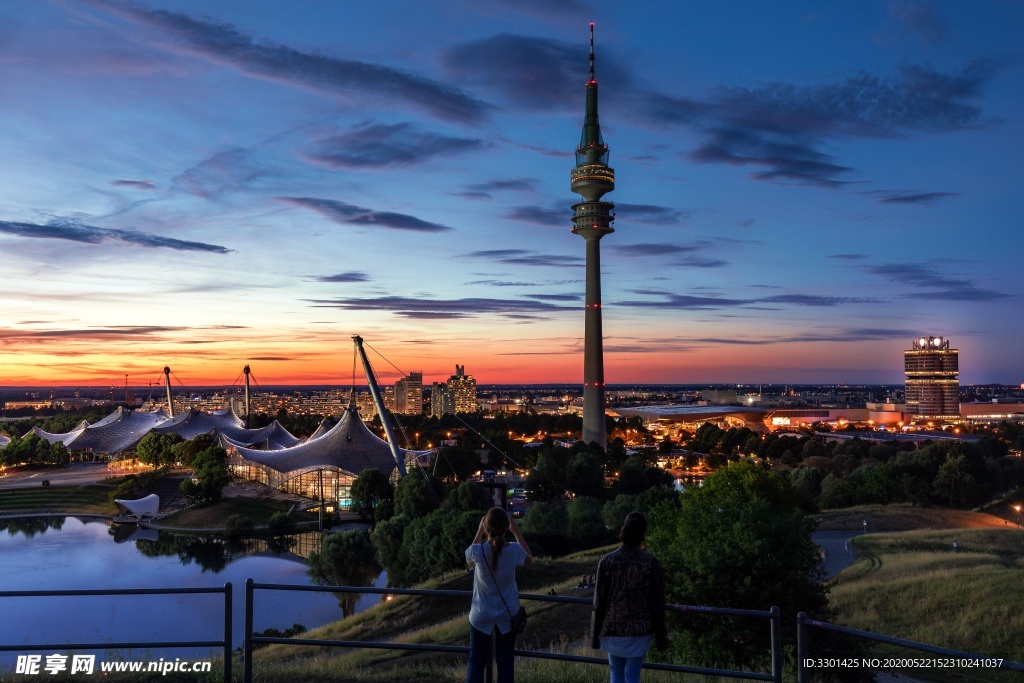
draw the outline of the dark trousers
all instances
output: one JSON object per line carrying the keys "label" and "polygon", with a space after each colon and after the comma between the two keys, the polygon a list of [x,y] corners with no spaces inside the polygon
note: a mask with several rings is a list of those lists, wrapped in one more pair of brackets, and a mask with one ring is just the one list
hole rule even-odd
{"label": "dark trousers", "polygon": [[[478,630],[470,625],[470,654],[466,677],[466,683],[483,683],[486,665],[491,655],[491,635]],[[497,683],[514,683],[514,660],[515,634],[510,630],[507,634],[503,634],[495,627],[495,654],[497,678]]]}

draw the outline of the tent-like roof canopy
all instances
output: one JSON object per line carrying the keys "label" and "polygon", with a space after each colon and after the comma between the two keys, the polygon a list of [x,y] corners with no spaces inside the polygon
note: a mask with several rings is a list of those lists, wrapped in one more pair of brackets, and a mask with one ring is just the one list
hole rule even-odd
{"label": "tent-like roof canopy", "polygon": [[140,520],[147,517],[152,518],[157,515],[160,500],[158,495],[151,494],[140,499],[128,500],[116,499],[114,502],[125,509],[131,515]]}
{"label": "tent-like roof canopy", "polygon": [[39,436],[51,442],[61,441],[70,450],[80,451],[89,450],[98,453],[115,453],[131,449],[155,426],[167,420],[168,416],[162,409],[155,412],[132,411],[120,406],[114,412],[94,424],[83,426],[84,422],[79,424],[76,428],[65,434],[50,434],[41,430],[34,432]]}
{"label": "tent-like roof canopy", "polygon": [[[287,448],[270,451],[248,448],[225,436],[223,440],[235,449],[240,457],[245,461],[261,465],[279,474],[299,473],[321,469],[332,469],[356,475],[366,469],[375,468],[389,475],[397,466],[388,443],[372,433],[359,416],[355,404],[350,404],[339,422],[332,428],[319,436]],[[408,457],[418,452],[400,449],[401,457]],[[277,485],[286,478],[272,476],[271,485]]]}

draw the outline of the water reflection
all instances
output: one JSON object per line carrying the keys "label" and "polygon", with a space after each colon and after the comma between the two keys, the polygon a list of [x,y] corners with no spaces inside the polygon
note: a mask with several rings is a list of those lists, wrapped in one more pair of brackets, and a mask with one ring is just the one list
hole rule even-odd
{"label": "water reflection", "polygon": [[[232,544],[218,537],[175,535],[129,527],[108,527],[105,522],[59,517],[0,520],[0,565],[0,585],[5,590],[30,590],[213,587],[229,581],[234,585],[233,617],[235,646],[241,644],[244,609],[244,582],[248,577],[263,583],[312,585],[304,555],[321,548],[321,534],[314,532],[294,536],[283,542],[258,538]],[[184,633],[196,640],[218,640],[223,634],[223,598],[204,594],[165,596],[98,596],[59,598],[0,598],[0,643],[18,645],[70,642],[121,642],[137,640],[181,640]],[[378,603],[381,596],[367,595],[340,609],[337,602],[325,593],[259,591],[255,597],[254,630],[283,629],[297,623],[312,629]],[[360,585],[386,585],[386,578],[381,572],[372,578],[362,573]],[[0,653],[0,669],[10,668],[19,653]],[[177,649],[154,652],[154,658],[167,655],[184,657],[188,653]]]}

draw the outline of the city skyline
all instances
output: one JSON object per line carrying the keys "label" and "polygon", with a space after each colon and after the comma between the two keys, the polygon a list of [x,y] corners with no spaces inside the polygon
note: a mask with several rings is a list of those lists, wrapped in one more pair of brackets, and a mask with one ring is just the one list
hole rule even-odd
{"label": "city skyline", "polygon": [[398,368],[373,360],[384,384],[419,369],[426,380],[447,377],[457,362],[482,384],[583,382],[583,252],[572,228],[568,181],[582,120],[590,21],[595,21],[603,128],[617,176],[615,236],[602,258],[605,377],[608,384],[788,383],[902,384],[902,351],[921,334],[955,339],[963,384],[1024,382],[1019,271],[1024,100],[1018,34],[1024,23],[1024,4],[919,2],[736,4],[652,3],[610,8],[580,1],[395,3],[385,8],[245,2],[65,0],[42,3],[15,0],[0,7],[0,160],[0,251],[5,272],[0,330],[0,385],[117,385],[158,379],[165,364],[187,385],[229,385],[248,363],[261,384],[345,384],[351,376],[350,336],[360,334]]}

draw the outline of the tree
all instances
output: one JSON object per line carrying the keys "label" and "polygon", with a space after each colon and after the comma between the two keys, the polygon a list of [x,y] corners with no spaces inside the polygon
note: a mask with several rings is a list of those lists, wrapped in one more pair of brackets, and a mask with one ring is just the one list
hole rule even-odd
{"label": "tree", "polygon": [[381,470],[374,468],[368,468],[359,473],[350,488],[350,495],[352,502],[352,511],[363,516],[373,517],[375,509],[378,503],[393,500],[394,496],[394,488],[388,478]]}
{"label": "tree", "polygon": [[602,517],[602,501],[598,498],[580,495],[576,497],[568,504],[567,509],[568,522],[567,527],[568,534],[584,548],[590,548],[607,543],[612,539]]}
{"label": "tree", "polygon": [[623,465],[620,469],[617,483],[615,489],[618,494],[637,495],[649,487],[649,484],[643,463],[639,458],[630,457]]}
{"label": "tree", "polygon": [[631,512],[638,510],[638,495],[619,494],[612,500],[606,502],[602,509],[602,518],[607,528],[613,532],[617,532],[621,528],[626,516]]}
{"label": "tree", "polygon": [[140,462],[156,467],[161,467],[173,465],[175,461],[174,447],[184,442],[183,438],[175,434],[150,431],[139,442],[136,447],[136,455]]}
{"label": "tree", "polygon": [[[375,549],[365,531],[352,530],[327,534],[319,551],[310,552],[308,573],[314,584],[326,586],[349,586],[360,587],[373,585],[381,571]],[[360,595],[355,593],[336,593],[345,618],[352,614]]]}
{"label": "tree", "polygon": [[201,434],[189,440],[174,444],[171,448],[171,454],[175,462],[178,462],[187,467],[192,467],[196,456],[205,449],[216,445],[216,440],[212,434]]}
{"label": "tree", "polygon": [[559,500],[564,496],[567,482],[565,470],[558,463],[552,453],[546,453],[539,458],[537,464],[531,471],[526,480],[526,486],[530,499],[541,502]]}
{"label": "tree", "polygon": [[455,506],[464,511],[470,511],[485,512],[493,506],[493,502],[490,494],[487,489],[475,482],[467,481],[460,484],[454,492],[452,502]]}
{"label": "tree", "polygon": [[395,513],[405,515],[411,519],[415,519],[423,516],[440,507],[445,495],[445,491],[443,483],[435,477],[423,473],[420,469],[416,468],[400,479],[394,495]]}
{"label": "tree", "polygon": [[187,479],[180,484],[179,491],[193,502],[216,501],[220,499],[224,488],[230,480],[227,468],[227,455],[223,448],[212,446],[198,453],[193,462],[193,475],[191,479]]}
{"label": "tree", "polygon": [[604,498],[604,472],[600,458],[592,453],[586,452],[579,452],[571,458],[566,469],[566,476],[567,488],[577,495],[598,498]]}
{"label": "tree", "polygon": [[[816,618],[828,618],[830,614],[818,548],[811,539],[814,521],[804,513],[787,480],[779,474],[746,462],[732,463],[707,478],[702,488],[692,488],[680,496],[678,508],[663,502],[649,516],[648,549],[658,557],[666,574],[666,597],[670,602],[765,610],[778,605],[784,620],[782,635],[791,645],[795,638],[795,617],[801,610]],[[751,620],[734,620],[688,615],[673,645],[679,659],[700,664],[741,667],[759,663],[765,656],[764,624]]]}
{"label": "tree", "polygon": [[568,516],[566,508],[562,502],[536,502],[527,511],[523,519],[521,527],[524,535],[529,542],[534,553],[538,554],[562,555],[573,551],[577,548],[574,539],[568,535]]}

